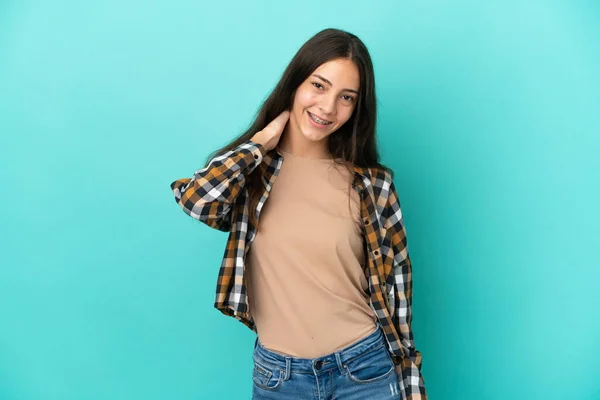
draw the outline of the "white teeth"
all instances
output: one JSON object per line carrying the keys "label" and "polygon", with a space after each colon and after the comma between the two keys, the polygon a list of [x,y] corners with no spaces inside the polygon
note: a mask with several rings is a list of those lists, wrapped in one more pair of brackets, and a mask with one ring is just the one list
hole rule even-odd
{"label": "white teeth", "polygon": [[308,113],[312,120],[322,125],[327,125],[332,123],[330,121],[322,120],[318,118],[309,112],[310,113]]}

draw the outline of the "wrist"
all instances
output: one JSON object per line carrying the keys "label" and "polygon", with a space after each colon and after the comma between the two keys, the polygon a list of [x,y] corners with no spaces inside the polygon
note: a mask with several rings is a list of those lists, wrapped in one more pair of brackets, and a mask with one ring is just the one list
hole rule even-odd
{"label": "wrist", "polygon": [[259,140],[261,139],[255,136],[250,139],[250,140],[256,143],[261,145],[266,148],[266,144],[261,141],[263,140]]}

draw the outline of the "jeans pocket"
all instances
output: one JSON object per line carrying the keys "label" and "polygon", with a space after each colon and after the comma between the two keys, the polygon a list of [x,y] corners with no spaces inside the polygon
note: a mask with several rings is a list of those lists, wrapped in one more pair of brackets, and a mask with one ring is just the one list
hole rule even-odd
{"label": "jeans pocket", "polygon": [[253,383],[258,387],[267,390],[274,390],[278,388],[281,384],[283,379],[283,371],[280,369],[262,361],[255,358],[254,361],[254,365],[252,375]]}
{"label": "jeans pocket", "polygon": [[357,383],[365,384],[379,381],[384,379],[394,372],[395,366],[384,344],[382,344],[361,354],[343,364],[347,372],[349,378],[353,381]]}

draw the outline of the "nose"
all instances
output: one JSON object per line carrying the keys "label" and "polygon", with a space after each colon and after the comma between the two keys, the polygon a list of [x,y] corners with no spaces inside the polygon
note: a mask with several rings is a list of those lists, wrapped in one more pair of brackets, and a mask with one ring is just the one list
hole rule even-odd
{"label": "nose", "polygon": [[324,96],[323,95],[322,101],[319,107],[323,117],[326,118],[327,116],[335,114],[337,97],[335,94],[328,94]]}

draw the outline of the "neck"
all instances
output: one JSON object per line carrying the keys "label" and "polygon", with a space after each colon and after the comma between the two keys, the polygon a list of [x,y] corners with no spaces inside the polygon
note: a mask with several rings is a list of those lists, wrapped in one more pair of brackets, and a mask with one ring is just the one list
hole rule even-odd
{"label": "neck", "polygon": [[307,139],[294,124],[288,123],[285,128],[278,143],[277,147],[284,151],[301,157],[323,159],[332,157],[328,150],[328,138],[326,137],[317,142]]}

